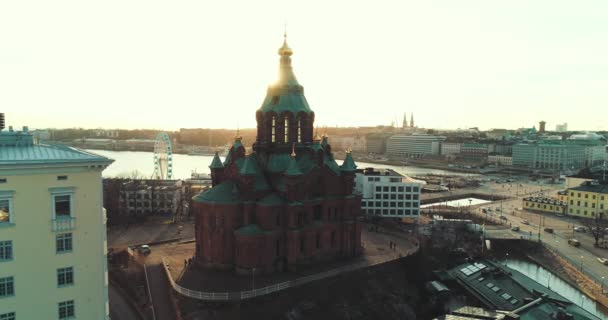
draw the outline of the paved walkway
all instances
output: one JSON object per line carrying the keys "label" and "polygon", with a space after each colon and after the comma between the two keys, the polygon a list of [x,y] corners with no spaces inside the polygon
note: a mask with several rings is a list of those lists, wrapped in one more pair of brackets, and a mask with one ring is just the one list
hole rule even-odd
{"label": "paved walkway", "polygon": [[170,288],[168,284],[168,280],[161,264],[156,263],[151,265],[146,265],[148,276],[152,303],[154,310],[155,320],[176,320],[175,312],[173,309],[173,305],[170,299],[169,292]]}
{"label": "paved walkway", "polygon": [[108,289],[110,309],[110,316],[112,320],[142,320],[136,310],[133,309],[126,299],[117,288],[110,284]]}
{"label": "paved walkway", "polygon": [[[177,258],[179,252],[187,252],[191,254],[190,250],[184,250],[183,247],[189,247],[193,250],[193,244],[171,244],[159,246],[171,251],[166,257],[172,260],[168,263],[172,278],[176,279],[176,290],[188,296],[205,300],[235,300],[249,298],[285,289],[339,274],[398,259],[413,253],[418,249],[415,243],[403,233],[397,232],[386,233],[378,232],[370,232],[367,226],[365,226],[362,232],[363,254],[356,258],[313,264],[294,272],[277,273],[272,275],[246,276],[240,276],[231,271],[217,271],[191,267],[184,268],[183,257]],[[155,247],[152,251],[161,254],[165,250]],[[396,248],[392,249],[388,246],[390,241],[396,242]]]}

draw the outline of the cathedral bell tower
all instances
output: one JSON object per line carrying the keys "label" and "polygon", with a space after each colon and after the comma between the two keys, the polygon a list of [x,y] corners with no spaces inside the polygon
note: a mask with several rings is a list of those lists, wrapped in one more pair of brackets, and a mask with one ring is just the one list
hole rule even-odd
{"label": "cathedral bell tower", "polygon": [[292,50],[287,44],[285,35],[284,43],[278,51],[280,57],[279,70],[279,76],[277,82],[268,87],[266,96],[261,107],[256,111],[257,129],[257,136],[253,148],[256,152],[277,152],[289,154],[293,143],[297,146],[310,145],[313,141],[314,113],[310,108],[304,94],[304,89],[298,82],[293,72],[291,62]]}

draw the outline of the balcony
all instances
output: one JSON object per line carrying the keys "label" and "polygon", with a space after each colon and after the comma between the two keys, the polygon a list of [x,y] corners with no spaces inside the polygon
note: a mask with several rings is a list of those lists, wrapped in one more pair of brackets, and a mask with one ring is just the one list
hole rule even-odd
{"label": "balcony", "polygon": [[73,217],[56,217],[58,218],[52,220],[52,231],[57,232],[63,232],[70,231],[75,229],[75,218]]}

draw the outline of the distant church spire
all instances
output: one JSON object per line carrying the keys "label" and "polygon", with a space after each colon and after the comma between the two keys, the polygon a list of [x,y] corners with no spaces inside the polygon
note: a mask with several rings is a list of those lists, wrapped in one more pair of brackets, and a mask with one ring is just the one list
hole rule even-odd
{"label": "distant church spire", "polygon": [[404,112],[402,123],[402,129],[406,129],[407,127],[407,119],[406,112]]}
{"label": "distant church spire", "polygon": [[411,114],[410,123],[410,127],[413,128],[414,128],[414,120],[413,111]]}

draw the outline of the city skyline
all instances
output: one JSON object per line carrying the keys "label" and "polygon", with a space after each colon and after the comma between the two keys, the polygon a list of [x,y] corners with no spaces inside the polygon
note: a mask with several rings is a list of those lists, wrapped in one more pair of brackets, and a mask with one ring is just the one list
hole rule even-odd
{"label": "city skyline", "polygon": [[414,114],[417,126],[428,128],[449,129],[476,127],[482,129],[532,127],[545,120],[549,131],[566,121],[570,130],[607,130],[601,120],[608,115],[606,85],[608,81],[608,45],[604,40],[608,35],[608,4],[600,1],[586,1],[576,6],[554,1],[487,3],[482,1],[418,3],[388,1],[374,7],[344,2],[325,3],[315,2],[300,3],[271,1],[263,5],[246,3],[212,4],[188,2],[177,5],[136,2],[96,4],[69,2],[51,4],[36,2],[36,10],[22,2],[0,4],[0,27],[7,31],[0,55],[0,101],[7,116],[7,125],[41,128],[68,128],[72,127],[176,130],[180,128],[254,128],[253,116],[261,104],[267,87],[275,81],[278,72],[277,51],[282,42],[283,24],[287,20],[288,42],[294,51],[293,60],[294,70],[319,121],[317,125],[349,127],[400,124],[403,113]]}

